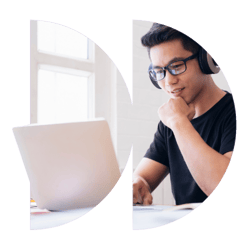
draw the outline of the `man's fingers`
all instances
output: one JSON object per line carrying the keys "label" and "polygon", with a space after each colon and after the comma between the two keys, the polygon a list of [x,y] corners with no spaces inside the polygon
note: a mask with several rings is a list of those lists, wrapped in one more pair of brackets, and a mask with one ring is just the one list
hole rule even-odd
{"label": "man's fingers", "polygon": [[142,198],[139,192],[138,192],[135,194],[134,192],[133,197],[133,204],[138,204],[136,203],[142,204],[143,202]]}
{"label": "man's fingers", "polygon": [[138,203],[142,204],[143,202],[142,196],[141,195],[141,191],[142,185],[140,185],[140,182],[136,182],[134,183],[133,184],[133,202],[134,204]]}
{"label": "man's fingers", "polygon": [[141,196],[143,205],[151,205],[152,203],[152,196],[147,187],[145,186],[143,186],[140,191]]}
{"label": "man's fingers", "polygon": [[151,205],[153,200],[152,195],[148,192],[149,193],[145,194],[143,201],[143,205]]}
{"label": "man's fingers", "polygon": [[133,186],[133,203],[135,204],[137,203],[147,205],[152,204],[152,197],[148,188],[145,183],[141,180],[138,180],[138,179],[134,181]]}
{"label": "man's fingers", "polygon": [[135,204],[139,202],[138,199],[139,197],[138,196],[139,192],[138,187],[138,183],[133,183],[133,203]]}

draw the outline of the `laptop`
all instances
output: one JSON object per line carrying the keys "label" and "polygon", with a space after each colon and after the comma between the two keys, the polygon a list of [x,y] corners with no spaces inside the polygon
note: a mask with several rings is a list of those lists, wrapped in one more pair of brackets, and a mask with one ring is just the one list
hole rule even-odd
{"label": "laptop", "polygon": [[109,127],[107,121],[102,118],[80,122],[41,125],[35,124],[13,128],[13,132],[25,167],[29,178],[32,195],[38,207],[42,209],[53,210],[62,210],[75,209],[95,206],[101,202],[112,189],[115,185],[120,177],[120,173],[118,163],[112,142]]}

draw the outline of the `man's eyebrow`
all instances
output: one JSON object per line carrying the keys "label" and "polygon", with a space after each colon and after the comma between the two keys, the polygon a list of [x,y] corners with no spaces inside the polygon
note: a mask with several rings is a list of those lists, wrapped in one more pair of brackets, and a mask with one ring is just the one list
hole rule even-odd
{"label": "man's eyebrow", "polygon": [[[175,57],[171,59],[164,67],[165,67],[172,63],[180,60],[184,60],[186,58],[182,57]],[[162,68],[162,67],[155,65],[153,65],[153,68]]]}

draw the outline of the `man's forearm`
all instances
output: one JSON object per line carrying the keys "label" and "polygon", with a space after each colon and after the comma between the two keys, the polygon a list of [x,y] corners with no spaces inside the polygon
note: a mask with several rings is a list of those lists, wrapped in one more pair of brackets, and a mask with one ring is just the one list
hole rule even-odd
{"label": "man's forearm", "polygon": [[151,192],[155,191],[154,190],[166,176],[169,172],[169,168],[164,165],[160,163],[153,160],[147,158],[143,158],[137,167],[133,175],[135,177],[141,176],[147,183]]}
{"label": "man's forearm", "polygon": [[180,119],[173,124],[172,128],[178,145],[191,174],[196,182],[205,194],[210,195],[217,186],[224,174],[231,159],[219,153],[206,144],[199,134],[194,128],[190,121],[186,117]]}

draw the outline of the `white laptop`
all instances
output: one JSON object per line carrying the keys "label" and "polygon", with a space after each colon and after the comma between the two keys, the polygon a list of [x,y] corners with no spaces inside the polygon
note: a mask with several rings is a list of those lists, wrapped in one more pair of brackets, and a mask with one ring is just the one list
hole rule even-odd
{"label": "white laptop", "polygon": [[73,209],[96,206],[114,187],[120,176],[119,168],[112,142],[108,124],[103,118],[81,122],[40,125],[34,124],[21,127],[15,127],[13,130],[28,176],[30,181],[32,195],[38,207],[42,209],[55,210],[62,210]]}

